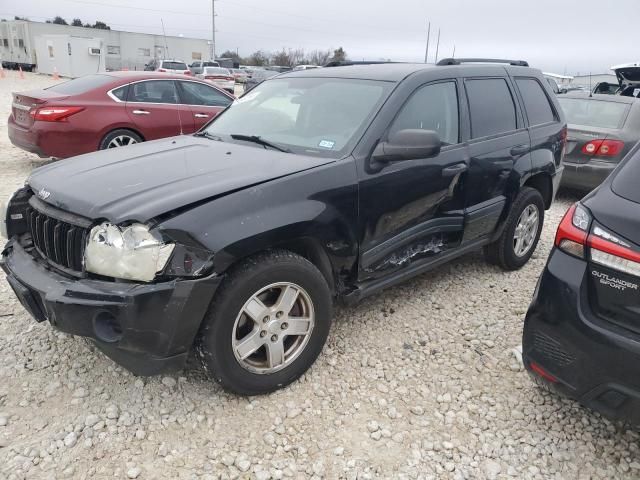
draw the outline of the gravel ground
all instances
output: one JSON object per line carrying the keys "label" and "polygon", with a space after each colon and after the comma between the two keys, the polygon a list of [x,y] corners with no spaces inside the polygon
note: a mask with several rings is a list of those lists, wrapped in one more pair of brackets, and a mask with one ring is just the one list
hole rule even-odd
{"label": "gravel ground", "polygon": [[[298,382],[278,393],[249,399],[226,394],[194,367],[172,377],[136,378],[81,341],[32,321],[15,299],[4,279],[0,281],[0,478],[181,478],[190,479],[235,478],[454,478],[558,478],[640,478],[638,434],[607,421],[574,403],[542,392],[531,383],[512,351],[520,342],[523,317],[561,215],[575,198],[562,195],[548,213],[542,240],[531,262],[519,272],[507,273],[486,265],[475,253],[390,290],[355,307],[339,310],[326,348],[314,367]],[[45,162],[10,145],[6,137],[6,119],[11,105],[10,91],[47,86],[52,79],[27,73],[22,81],[11,71],[0,83],[0,198],[4,199],[23,182],[31,169]]]}

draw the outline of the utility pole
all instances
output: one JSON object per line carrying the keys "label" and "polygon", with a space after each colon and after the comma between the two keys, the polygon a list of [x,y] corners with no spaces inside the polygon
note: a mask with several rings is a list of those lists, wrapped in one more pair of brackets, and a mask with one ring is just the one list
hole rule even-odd
{"label": "utility pole", "polygon": [[428,22],[428,28],[427,41],[426,45],[425,58],[424,62],[425,64],[428,63],[429,44],[430,38],[430,22]]}
{"label": "utility pole", "polygon": [[438,59],[439,46],[440,40],[440,27],[438,30],[438,34],[436,50],[435,62],[433,63],[437,63]]}
{"label": "utility pole", "polygon": [[215,62],[216,54],[216,50],[215,29],[215,0],[212,0],[212,50],[211,54],[212,56],[211,60]]}
{"label": "utility pole", "polygon": [[454,43],[453,49],[452,58],[455,58],[456,46]]}

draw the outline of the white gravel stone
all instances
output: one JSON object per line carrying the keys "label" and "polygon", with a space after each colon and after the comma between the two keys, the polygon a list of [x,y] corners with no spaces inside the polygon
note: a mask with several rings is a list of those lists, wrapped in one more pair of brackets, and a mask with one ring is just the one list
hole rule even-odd
{"label": "white gravel stone", "polygon": [[162,383],[166,386],[170,388],[172,388],[176,386],[177,382],[175,378],[171,377],[163,377],[162,379]]}
{"label": "white gravel stone", "polygon": [[71,448],[76,445],[78,438],[76,432],[69,432],[64,438],[64,445],[69,448]]}
{"label": "white gravel stone", "polygon": [[9,422],[9,418],[8,415],[4,414],[0,414],[0,426],[7,426]]}
{"label": "white gravel stone", "polygon": [[126,474],[128,479],[136,479],[139,477],[141,473],[141,469],[138,467],[132,467],[128,469]]}

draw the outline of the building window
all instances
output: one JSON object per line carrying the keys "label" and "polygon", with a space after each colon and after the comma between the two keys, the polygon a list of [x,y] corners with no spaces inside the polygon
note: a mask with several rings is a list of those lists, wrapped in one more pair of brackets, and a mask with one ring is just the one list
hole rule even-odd
{"label": "building window", "polygon": [[53,45],[48,45],[48,50],[49,58],[54,58],[54,50]]}
{"label": "building window", "polygon": [[138,55],[143,56],[150,57],[150,49],[148,48],[138,48]]}
{"label": "building window", "polygon": [[3,45],[8,48],[9,46],[9,42],[7,38],[4,38],[3,41]]}
{"label": "building window", "polygon": [[18,43],[19,48],[24,48],[24,40],[19,38]]}
{"label": "building window", "polygon": [[202,60],[202,53],[198,52],[192,52],[192,60]]}
{"label": "building window", "polygon": [[107,46],[107,54],[110,55],[120,55],[120,46]]}

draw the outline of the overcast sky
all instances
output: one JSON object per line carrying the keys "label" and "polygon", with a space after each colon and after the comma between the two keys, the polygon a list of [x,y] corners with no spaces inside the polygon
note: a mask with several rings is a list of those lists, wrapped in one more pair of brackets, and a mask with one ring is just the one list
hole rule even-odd
{"label": "overcast sky", "polygon": [[[640,60],[637,41],[640,0],[615,0],[615,9],[600,0],[322,0],[216,0],[217,52],[237,48],[241,56],[259,49],[271,51],[287,48],[321,49],[343,47],[351,59],[372,59],[389,58],[400,61],[423,61],[426,41],[426,23],[431,20],[432,34],[429,61],[434,59],[438,27],[441,31],[439,58],[451,56],[455,45],[457,57],[490,57],[524,59],[541,69],[558,73],[603,73],[612,65]],[[161,34],[161,18],[165,25],[167,35],[211,38],[211,0],[0,0],[0,17],[11,18],[17,14],[40,22],[59,14],[69,21],[76,16],[85,22],[104,21],[115,29]]]}

